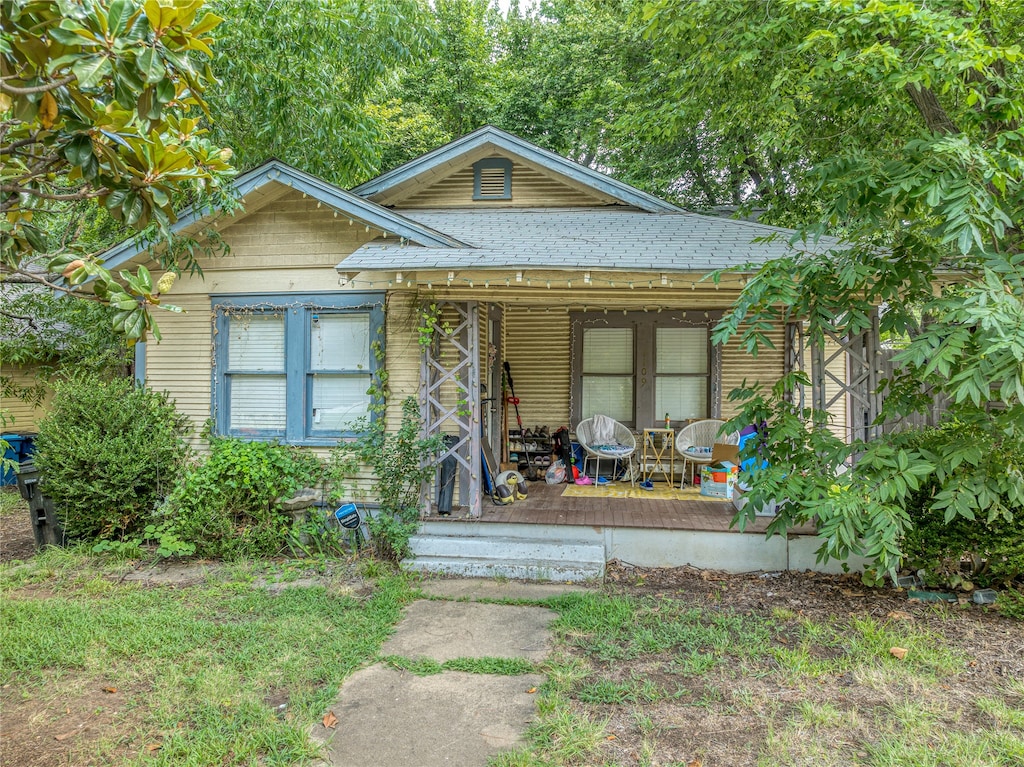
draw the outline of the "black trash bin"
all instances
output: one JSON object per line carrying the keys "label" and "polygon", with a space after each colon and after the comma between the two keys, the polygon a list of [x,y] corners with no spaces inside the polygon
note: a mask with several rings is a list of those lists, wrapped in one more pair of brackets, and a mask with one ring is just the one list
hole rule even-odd
{"label": "black trash bin", "polygon": [[[441,461],[438,487],[437,510],[439,515],[450,515],[453,505],[457,460],[453,454],[447,456]],[[459,438],[454,435],[444,435],[444,447],[446,451],[458,444]]]}
{"label": "black trash bin", "polygon": [[67,540],[62,523],[56,512],[52,500],[43,495],[39,483],[40,473],[32,460],[20,464],[17,480],[20,494],[29,504],[29,510],[36,548],[40,549],[48,545],[59,546],[66,546]]}

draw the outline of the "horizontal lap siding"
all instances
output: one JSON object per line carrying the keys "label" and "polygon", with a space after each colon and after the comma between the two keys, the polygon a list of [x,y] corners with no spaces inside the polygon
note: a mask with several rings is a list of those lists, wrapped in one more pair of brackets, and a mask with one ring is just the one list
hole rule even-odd
{"label": "horizontal lap siding", "polygon": [[[839,396],[843,388],[833,377],[844,382],[848,381],[847,358],[846,354],[840,354],[833,360],[829,361],[826,367],[831,375],[825,377],[825,396],[827,401],[837,398],[835,402],[829,407],[829,429],[837,437],[845,442],[849,442],[848,413],[848,405],[847,396]],[[824,353],[826,360],[838,351],[840,345],[829,339],[825,345]]]}
{"label": "horizontal lap siding", "polygon": [[212,348],[212,329],[210,300],[206,295],[184,295],[176,293],[172,300],[185,311],[181,314],[158,312],[156,316],[163,338],[159,343],[151,340],[146,344],[146,382],[153,390],[169,392],[178,410],[189,417],[193,429],[193,442],[198,443],[198,434],[211,416],[210,391]]}
{"label": "horizontal lap siding", "polygon": [[[505,313],[505,359],[509,362],[516,395],[520,399],[519,410],[524,426],[532,429],[539,424],[554,427],[569,424],[570,324],[567,313],[557,311],[545,312],[543,308],[527,311],[522,307],[507,307]],[[515,423],[515,411],[510,407],[509,414],[510,429]]]}
{"label": "horizontal lap siding", "polygon": [[584,207],[605,205],[608,201],[579,190],[554,177],[545,174],[519,163],[514,163],[512,171],[511,200],[473,200],[474,170],[469,166],[399,201],[402,208],[485,207]]}
{"label": "horizontal lap siding", "polygon": [[188,416],[197,436],[211,414],[211,382],[213,347],[211,294],[314,292],[338,291],[337,263],[379,232],[367,233],[362,225],[349,225],[347,218],[334,216],[332,211],[293,191],[262,210],[221,227],[221,234],[232,250],[226,257],[200,257],[203,275],[183,275],[163,300],[186,310],[180,314],[158,311],[154,315],[164,336],[161,342],[149,341],[146,352],[146,379],[151,388],[169,392],[179,410]]}
{"label": "horizontal lap siding", "polygon": [[[0,405],[0,409],[7,420],[2,426],[4,433],[28,433],[36,431],[39,420],[45,416],[48,405],[52,397],[52,393],[47,391],[41,404],[37,406],[16,397],[3,396]],[[5,363],[0,368],[0,375],[11,380],[14,386],[18,388],[28,388],[35,385],[35,368],[10,365]]]}
{"label": "horizontal lap siding", "polygon": [[740,413],[741,403],[729,401],[729,394],[735,389],[745,385],[752,386],[758,382],[766,394],[784,373],[785,361],[785,330],[781,328],[766,334],[774,348],[765,347],[759,350],[756,358],[747,352],[738,336],[733,338],[722,350],[722,363],[721,414],[726,420]]}

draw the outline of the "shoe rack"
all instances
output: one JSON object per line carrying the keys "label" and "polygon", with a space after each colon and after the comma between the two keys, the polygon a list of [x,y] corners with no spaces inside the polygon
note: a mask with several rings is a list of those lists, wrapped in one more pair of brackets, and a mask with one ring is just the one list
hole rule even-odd
{"label": "shoe rack", "polygon": [[551,429],[546,426],[538,426],[533,428],[527,427],[522,431],[517,428],[510,428],[507,433],[509,461],[515,463],[520,464],[525,461],[527,454],[536,468],[546,468],[550,465],[552,448]]}

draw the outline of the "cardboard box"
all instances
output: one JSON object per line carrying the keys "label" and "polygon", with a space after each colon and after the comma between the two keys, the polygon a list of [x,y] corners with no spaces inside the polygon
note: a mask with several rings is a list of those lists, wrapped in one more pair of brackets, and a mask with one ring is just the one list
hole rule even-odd
{"label": "cardboard box", "polygon": [[715,443],[712,448],[711,465],[717,465],[724,462],[739,464],[739,446],[730,444],[720,443]]}
{"label": "cardboard box", "polygon": [[739,468],[735,463],[729,461],[719,462],[701,468],[700,493],[705,496],[731,499],[738,478]]}

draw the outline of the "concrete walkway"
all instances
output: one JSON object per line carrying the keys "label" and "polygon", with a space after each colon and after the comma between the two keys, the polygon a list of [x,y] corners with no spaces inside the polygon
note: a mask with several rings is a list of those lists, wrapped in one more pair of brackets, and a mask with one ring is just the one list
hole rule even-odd
{"label": "concrete walkway", "polygon": [[[449,671],[421,677],[377,663],[352,675],[344,683],[331,711],[338,720],[335,728],[316,725],[312,737],[326,746],[323,767],[483,767],[493,754],[519,746],[523,733],[536,714],[536,690],[545,679],[539,674],[504,676]],[[541,607],[476,602],[472,600],[538,600],[565,593],[586,590],[579,586],[461,579],[426,581],[422,591],[436,599],[416,601],[409,606],[394,635],[384,644],[380,655],[409,659],[430,659],[439,663],[458,658],[521,658],[537,663],[545,659],[552,641],[548,625],[557,614]]]}

